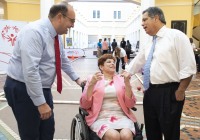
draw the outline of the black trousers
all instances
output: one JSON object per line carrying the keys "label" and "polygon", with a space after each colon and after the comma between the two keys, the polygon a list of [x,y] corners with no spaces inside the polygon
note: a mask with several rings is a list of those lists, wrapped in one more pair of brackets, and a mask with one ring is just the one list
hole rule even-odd
{"label": "black trousers", "polygon": [[197,58],[195,57],[198,64],[198,68],[197,71],[200,72],[200,55],[196,57],[199,57]]}
{"label": "black trousers", "polygon": [[119,72],[119,68],[120,60],[121,59],[122,63],[122,67],[123,71],[125,68],[124,57],[120,58],[115,58],[117,59],[116,66],[116,72]]}
{"label": "black trousers", "polygon": [[131,52],[126,52],[127,58],[128,59],[130,59],[130,56]]}
{"label": "black trousers", "polygon": [[103,54],[107,54],[108,52],[108,50],[103,50]]}
{"label": "black trousers", "polygon": [[175,96],[175,92],[177,89],[179,85],[179,83],[167,83],[169,84],[154,85],[150,85],[150,88],[146,91],[145,92],[143,100],[144,117],[145,123],[146,135],[148,140],[162,140],[162,136],[164,135],[165,140],[179,140],[180,138],[180,120],[183,107],[184,103],[184,101],[177,101]]}
{"label": "black trousers", "polygon": [[[49,119],[45,120],[41,120],[39,112],[37,107],[35,106],[27,93],[26,87],[24,83],[20,82],[9,77],[7,77],[4,87],[5,94],[9,105],[12,109],[14,115],[16,119],[18,126],[19,134],[21,138],[21,140],[53,140],[54,133],[55,129],[54,115],[52,110],[52,115]],[[51,91],[50,89],[43,89],[44,95],[47,103],[51,108],[53,111],[53,103]]]}

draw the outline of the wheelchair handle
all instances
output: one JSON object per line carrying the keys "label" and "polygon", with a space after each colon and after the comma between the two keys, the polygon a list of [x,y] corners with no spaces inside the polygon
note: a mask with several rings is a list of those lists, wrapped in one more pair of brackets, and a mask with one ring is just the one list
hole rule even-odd
{"label": "wheelchair handle", "polygon": [[82,114],[84,117],[84,119],[86,115],[87,117],[89,114],[86,110],[80,107],[79,108],[79,114]]}
{"label": "wheelchair handle", "polygon": [[138,108],[135,107],[131,108],[133,111],[137,111],[137,109]]}
{"label": "wheelchair handle", "polygon": [[80,86],[81,86],[82,89],[82,93],[86,84],[85,82],[82,82]]}

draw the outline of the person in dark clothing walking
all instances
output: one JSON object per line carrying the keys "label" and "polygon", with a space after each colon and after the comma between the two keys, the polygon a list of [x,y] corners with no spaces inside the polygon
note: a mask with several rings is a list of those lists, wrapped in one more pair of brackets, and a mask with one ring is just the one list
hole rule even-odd
{"label": "person in dark clothing walking", "polygon": [[117,43],[115,39],[113,39],[113,41],[111,45],[112,47],[112,54],[114,52],[116,47],[117,47]]}
{"label": "person in dark clothing walking", "polygon": [[128,61],[129,60],[130,60],[131,49],[131,45],[129,41],[130,40],[127,40],[127,44],[125,48],[126,53]]}
{"label": "person in dark clothing walking", "polygon": [[111,41],[109,37],[108,40],[108,53],[111,53]]}
{"label": "person in dark clothing walking", "polygon": [[120,43],[120,47],[124,49],[124,51],[126,46],[126,42],[123,37],[122,40]]}

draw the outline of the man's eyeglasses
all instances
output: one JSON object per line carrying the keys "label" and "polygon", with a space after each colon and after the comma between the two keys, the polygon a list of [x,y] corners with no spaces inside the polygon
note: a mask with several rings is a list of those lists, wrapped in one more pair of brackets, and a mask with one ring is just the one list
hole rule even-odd
{"label": "man's eyeglasses", "polygon": [[70,22],[75,23],[75,19],[73,19],[63,14],[62,15],[70,20]]}

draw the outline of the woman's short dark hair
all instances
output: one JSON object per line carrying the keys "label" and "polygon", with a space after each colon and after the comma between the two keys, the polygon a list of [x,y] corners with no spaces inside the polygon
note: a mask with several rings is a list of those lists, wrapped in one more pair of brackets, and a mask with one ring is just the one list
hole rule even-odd
{"label": "woman's short dark hair", "polygon": [[166,22],[163,12],[160,8],[156,7],[149,7],[149,8],[143,11],[142,14],[143,14],[147,12],[149,17],[154,18],[157,14],[159,16],[159,20],[163,23],[166,24]]}
{"label": "woman's short dark hair", "polygon": [[106,60],[109,59],[113,59],[115,62],[115,57],[111,54],[105,54],[101,56],[98,60],[98,67],[101,66],[103,66]]}
{"label": "woman's short dark hair", "polygon": [[64,16],[66,16],[66,14],[68,10],[68,3],[66,1],[62,1],[58,4],[54,4],[50,9],[48,17],[49,15],[49,18],[53,18],[59,13],[60,13]]}

